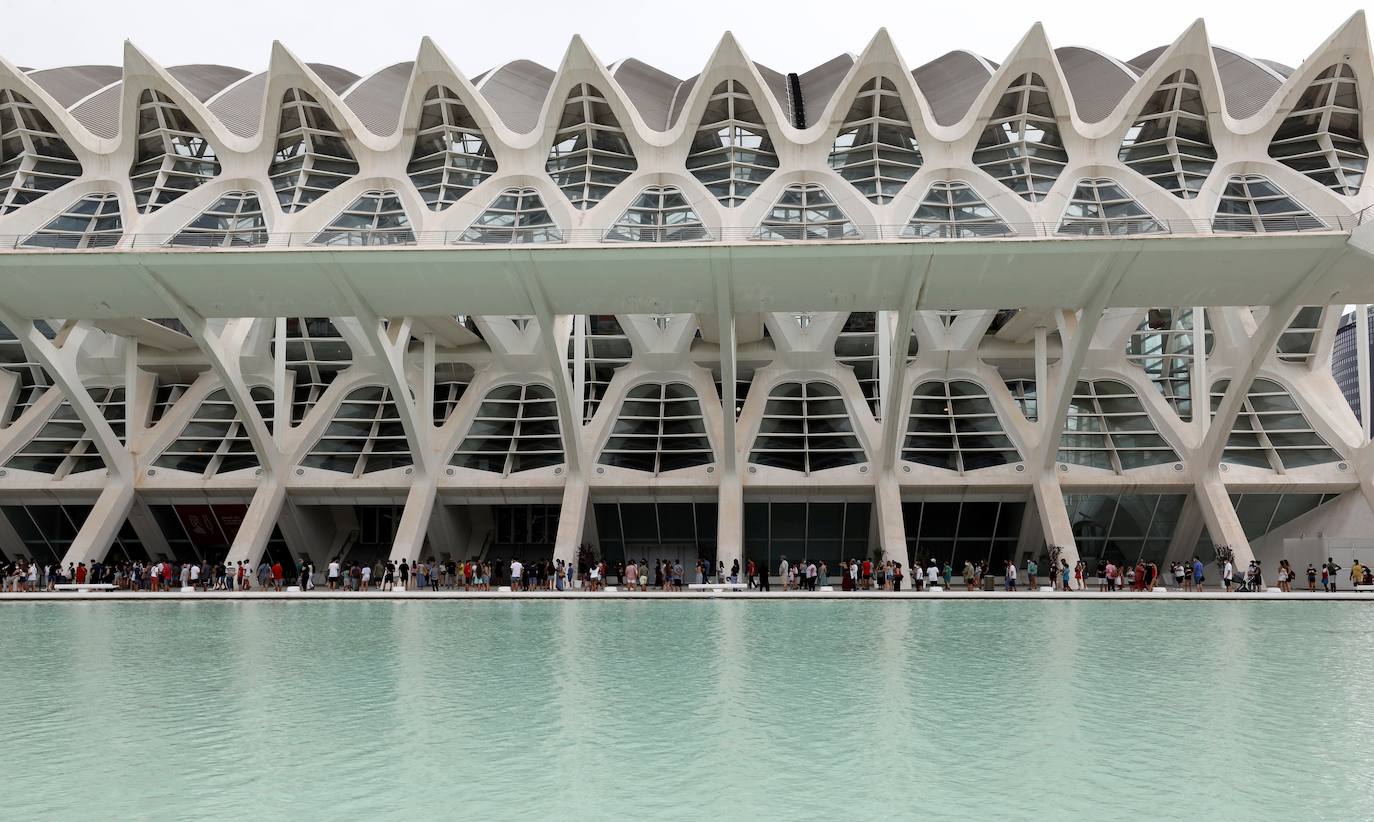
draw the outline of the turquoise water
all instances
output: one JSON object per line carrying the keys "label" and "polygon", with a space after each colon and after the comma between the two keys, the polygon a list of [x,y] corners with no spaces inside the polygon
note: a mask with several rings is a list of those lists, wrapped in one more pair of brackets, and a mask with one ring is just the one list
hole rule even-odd
{"label": "turquoise water", "polygon": [[1374,610],[1362,604],[998,602],[449,602],[68,603],[0,605],[0,684],[8,714],[0,740],[3,818],[193,820],[245,816],[258,820],[578,819],[853,820],[913,818],[1280,820],[1368,818],[1374,737],[1353,722],[1357,706],[1374,711],[1374,659],[1367,650]]}

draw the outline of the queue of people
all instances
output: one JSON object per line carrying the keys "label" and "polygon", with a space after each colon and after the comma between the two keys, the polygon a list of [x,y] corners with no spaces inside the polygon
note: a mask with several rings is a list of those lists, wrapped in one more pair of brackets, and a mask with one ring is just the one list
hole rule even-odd
{"label": "queue of people", "polygon": [[[279,560],[222,562],[131,561],[104,563],[38,563],[22,558],[0,565],[0,593],[56,591],[60,585],[99,586],[128,591],[254,591],[315,590],[321,584],[331,591],[356,592],[407,590],[430,591],[490,591],[508,586],[511,591],[600,591],[614,583],[620,591],[681,591],[692,578],[698,584],[730,584],[758,591],[771,591],[773,575],[752,558],[726,569],[723,562],[699,557],[690,579],[681,560],[628,560],[612,564],[593,558],[585,546],[581,561],[547,560],[422,560],[330,561],[321,575],[310,561],[284,564]],[[1046,572],[1030,557],[1020,567],[1010,558],[995,569],[986,561],[965,560],[959,579],[966,591],[1019,590],[1023,579],[1027,590],[1037,590],[1043,583],[1060,592],[1083,591],[1094,576],[1098,592],[1151,591],[1171,576],[1174,590],[1206,592],[1206,571],[1199,557],[1188,561],[1170,563],[1166,573],[1154,562],[1123,563],[1100,559],[1093,574],[1083,560],[1072,565],[1064,558]],[[775,574],[782,591],[880,591],[952,589],[955,570],[951,562],[931,558],[908,569],[900,561],[868,559],[839,561],[833,569],[826,561],[804,558],[794,563],[781,556]],[[1274,584],[1280,592],[1291,592],[1295,582],[1309,592],[1336,592],[1343,567],[1332,558],[1299,572],[1284,558],[1274,573]],[[1263,563],[1251,560],[1239,575],[1229,559],[1220,563],[1220,590],[1243,592],[1266,590]],[[1374,568],[1355,559],[1346,578],[1353,587],[1374,586]]]}

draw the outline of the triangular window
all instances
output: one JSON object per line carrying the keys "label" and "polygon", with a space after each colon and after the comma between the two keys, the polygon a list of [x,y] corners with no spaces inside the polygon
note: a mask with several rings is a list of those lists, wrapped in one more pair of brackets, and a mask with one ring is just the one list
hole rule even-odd
{"label": "triangular window", "polygon": [[1196,74],[1192,70],[1183,69],[1165,78],[1147,100],[1126,134],[1118,151],[1118,159],[1179,198],[1190,199],[1195,197],[1215,164],[1217,153],[1211,141],[1207,116]]}
{"label": "triangular window", "polygon": [[369,246],[414,244],[416,239],[405,211],[395,191],[369,191],[360,196],[329,225],[314,238],[312,244],[320,245]]}
{"label": "triangular window", "polygon": [[589,84],[579,84],[572,89],[564,106],[558,128],[546,164],[546,170],[575,207],[581,210],[590,209],[602,200],[637,168],[637,163],[628,139],[606,99],[597,88]]}
{"label": "triangular window", "polygon": [[220,165],[213,148],[191,121],[168,96],[146,88],[140,96],[138,110],[138,130],[136,154],[130,175],[135,201],[143,214],[151,213],[210,180],[220,173]]}
{"label": "triangular window", "polygon": [[614,242],[684,242],[709,239],[709,234],[697,213],[679,188],[672,186],[652,186],[641,192],[607,233],[604,239]]}
{"label": "triangular window", "polygon": [[1035,202],[1044,198],[1067,163],[1068,156],[1062,141],[1046,84],[1038,74],[1028,73],[1016,78],[1003,94],[980,138],[972,156],[976,164],[1026,200]]}
{"label": "triangular window", "polygon": [[1352,196],[1359,192],[1368,161],[1368,152],[1361,134],[1361,115],[1356,77],[1350,65],[1344,63],[1326,68],[1304,92],[1276,132],[1268,148],[1270,156],[1340,194]]}
{"label": "triangular window", "polygon": [[425,95],[413,151],[406,171],[430,210],[439,211],[454,203],[495,173],[498,167],[492,147],[467,108],[453,91],[444,86],[433,86]]}
{"label": "triangular window", "polygon": [[860,88],[834,141],[828,164],[870,201],[880,205],[889,202],[922,165],[922,157],[915,134],[897,89],[891,80],[884,77],[871,79]]}
{"label": "triangular window", "polygon": [[23,96],[10,89],[0,89],[0,215],[6,214],[82,176],[82,165],[70,148],[39,109]]}
{"label": "triangular window", "polygon": [[736,80],[725,80],[714,89],[693,139],[686,163],[688,170],[726,207],[739,207],[779,166],[778,158],[763,118],[744,85]]}
{"label": "triangular window", "polygon": [[310,94],[300,89],[292,88],[286,91],[283,97],[275,151],[268,172],[281,207],[287,214],[299,211],[360,172],[359,166],[342,133],[321,104]]}

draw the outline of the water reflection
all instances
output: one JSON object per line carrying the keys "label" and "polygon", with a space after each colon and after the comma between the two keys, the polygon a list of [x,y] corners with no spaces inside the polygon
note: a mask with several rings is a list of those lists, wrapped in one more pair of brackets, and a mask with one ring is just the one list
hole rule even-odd
{"label": "water reflection", "polygon": [[[0,682],[15,708],[0,755],[11,818],[88,818],[92,806],[105,818],[219,819],[225,803],[150,798],[150,784],[166,797],[262,797],[250,810],[256,819],[558,818],[885,819],[916,813],[1036,818],[1135,819],[1141,807],[1125,797],[1151,796],[1150,815],[1164,819],[1354,818],[1374,749],[1353,716],[1374,694],[1374,662],[1348,649],[1372,624],[1361,604],[996,602],[601,602],[137,603],[23,604],[0,608]],[[1247,785],[1292,785],[1293,791],[1237,790]]]}

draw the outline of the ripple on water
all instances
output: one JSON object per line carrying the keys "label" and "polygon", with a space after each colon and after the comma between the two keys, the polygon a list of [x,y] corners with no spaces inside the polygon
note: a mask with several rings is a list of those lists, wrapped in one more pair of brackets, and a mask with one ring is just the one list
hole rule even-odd
{"label": "ripple on water", "polygon": [[889,819],[900,816],[1032,819],[1348,819],[1364,816],[1363,778],[1374,764],[1374,748],[1352,720],[1357,706],[1374,705],[1374,660],[1355,651],[1374,623],[1361,604],[974,602],[87,603],[12,605],[0,609],[0,688],[11,708],[0,756],[10,819],[87,819],[94,806],[107,818],[215,820],[236,808],[261,820],[330,818],[787,819]]}

